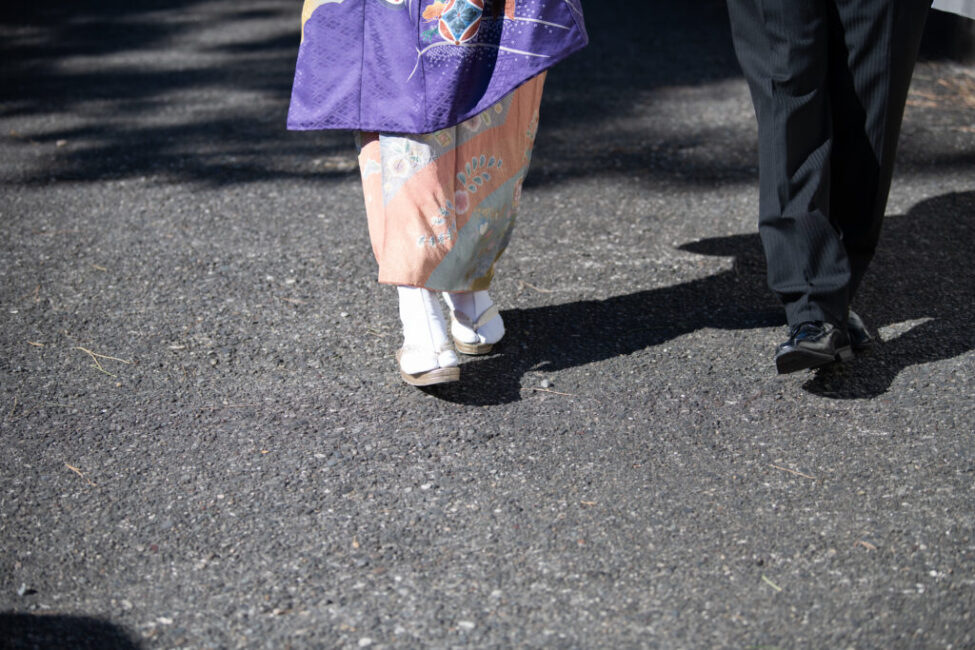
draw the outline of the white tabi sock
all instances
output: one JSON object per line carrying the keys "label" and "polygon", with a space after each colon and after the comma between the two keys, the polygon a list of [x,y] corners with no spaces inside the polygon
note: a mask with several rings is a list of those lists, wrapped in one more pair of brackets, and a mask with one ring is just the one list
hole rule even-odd
{"label": "white tabi sock", "polygon": [[408,374],[413,374],[458,365],[458,358],[447,336],[445,323],[441,309],[434,295],[427,289],[412,287],[398,286],[400,318],[403,326],[404,342],[400,360],[401,369]]}

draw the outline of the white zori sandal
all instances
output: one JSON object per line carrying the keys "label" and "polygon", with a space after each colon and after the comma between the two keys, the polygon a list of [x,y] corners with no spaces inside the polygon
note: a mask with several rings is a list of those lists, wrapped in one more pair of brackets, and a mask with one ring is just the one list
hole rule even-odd
{"label": "white zori sandal", "polygon": [[497,308],[486,291],[443,293],[444,298],[451,311],[451,332],[457,351],[469,355],[479,355],[488,354],[505,333],[503,321]]}
{"label": "white zori sandal", "polygon": [[404,334],[404,344],[397,354],[401,377],[406,383],[417,386],[426,386],[456,381],[460,378],[459,361],[446,335],[446,326],[440,306],[435,297],[430,291],[422,288],[398,286],[400,315]]}

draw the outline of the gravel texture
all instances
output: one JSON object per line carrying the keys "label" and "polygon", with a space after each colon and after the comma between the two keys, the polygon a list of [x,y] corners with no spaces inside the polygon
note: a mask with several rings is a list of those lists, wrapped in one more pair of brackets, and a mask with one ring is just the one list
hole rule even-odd
{"label": "gravel texture", "polygon": [[781,310],[767,291],[757,235],[756,131],[749,98],[732,53],[724,6],[716,0],[588,3],[592,47],[550,74],[535,159],[516,234],[493,288],[509,333],[495,355],[465,361],[460,384],[420,391],[400,382],[393,357],[399,341],[394,290],[376,285],[351,138],[347,133],[287,133],[284,122],[298,37],[298,0],[80,0],[72,3],[6,3],[0,11],[0,475],[0,645],[4,648],[564,647],[569,648],[970,648],[975,646],[975,265],[975,70],[948,62],[923,60],[915,74],[881,249],[855,307],[882,339],[872,354],[841,367],[777,378],[770,354],[786,333]]}

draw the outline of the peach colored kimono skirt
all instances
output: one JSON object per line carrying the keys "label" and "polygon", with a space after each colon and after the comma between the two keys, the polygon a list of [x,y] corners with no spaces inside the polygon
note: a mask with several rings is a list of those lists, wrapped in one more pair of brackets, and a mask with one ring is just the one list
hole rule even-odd
{"label": "peach colored kimono skirt", "polygon": [[423,135],[358,132],[359,158],[370,237],[381,283],[422,287],[438,291],[466,291],[487,289],[493,276],[494,266],[510,241],[523,182],[528,170],[539,119],[538,113],[545,75],[537,75],[483,111],[457,125]]}

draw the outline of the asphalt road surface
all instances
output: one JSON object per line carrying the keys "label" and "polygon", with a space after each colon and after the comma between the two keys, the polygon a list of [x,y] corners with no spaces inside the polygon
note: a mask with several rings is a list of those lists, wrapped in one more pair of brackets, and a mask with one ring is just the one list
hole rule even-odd
{"label": "asphalt road surface", "polygon": [[587,3],[592,47],[551,72],[537,147],[515,238],[500,266],[494,290],[509,332],[495,355],[464,362],[461,383],[423,392],[400,382],[393,355],[400,342],[394,290],[376,284],[351,139],[348,133],[287,133],[284,122],[299,33],[299,0],[81,0],[70,3],[5,2],[0,15],[0,640],[2,648],[418,648],[973,648],[975,637],[975,69],[946,61],[924,59],[915,72],[882,244],[856,307],[883,341],[873,353],[841,368],[777,377],[770,355],[786,333],[782,312],[767,290],[757,235],[756,129],[748,94],[732,53],[725,9],[719,0]]}

